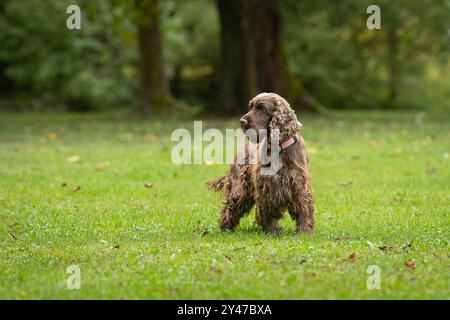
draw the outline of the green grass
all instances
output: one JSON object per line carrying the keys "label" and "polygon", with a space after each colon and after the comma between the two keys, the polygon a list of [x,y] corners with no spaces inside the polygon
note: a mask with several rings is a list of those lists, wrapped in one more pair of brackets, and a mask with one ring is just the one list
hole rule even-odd
{"label": "green grass", "polygon": [[[282,222],[284,230],[281,237],[267,237],[254,223],[253,213],[244,219],[234,232],[224,234],[218,230],[217,219],[221,206],[220,196],[206,189],[204,182],[226,171],[228,165],[173,165],[170,160],[172,130],[178,127],[192,128],[192,121],[122,120],[119,114],[0,114],[0,298],[24,299],[161,298],[309,299],[318,298],[342,299],[415,298],[449,299],[450,177],[450,126],[444,117],[415,113],[337,112],[326,118],[300,116],[311,158],[317,224],[313,236],[295,235],[293,222],[287,216]],[[81,269],[81,290],[66,289],[66,267],[76,263]],[[381,269],[381,290],[368,290],[366,286],[368,265],[378,265]],[[237,127],[237,118],[230,122],[208,120],[208,127]],[[415,259],[416,268],[408,268],[405,263]],[[382,245],[393,246],[396,250],[380,250]],[[79,162],[67,161],[70,156],[79,156]],[[71,191],[76,184],[82,187],[77,191]],[[147,182],[152,182],[153,188],[144,187]],[[412,248],[400,248],[411,242]]]}

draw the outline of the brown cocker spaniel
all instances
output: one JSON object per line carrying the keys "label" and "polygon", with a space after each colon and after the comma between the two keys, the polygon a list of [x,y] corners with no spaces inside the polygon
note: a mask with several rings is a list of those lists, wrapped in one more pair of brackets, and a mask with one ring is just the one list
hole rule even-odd
{"label": "brown cocker spaniel", "polygon": [[[240,119],[241,126],[244,131],[251,129],[260,132],[266,130],[266,138],[257,137],[255,149],[260,150],[265,141],[268,155],[272,152],[279,152],[279,161],[275,174],[262,174],[263,168],[271,165],[261,163],[259,155],[256,161],[251,163],[235,161],[229,173],[207,183],[209,187],[217,191],[223,191],[225,199],[225,204],[221,212],[219,221],[221,230],[233,230],[239,223],[240,219],[256,204],[256,221],[266,233],[278,235],[281,231],[278,221],[283,216],[283,212],[287,210],[296,224],[296,231],[310,233],[314,226],[314,216],[313,199],[311,189],[311,179],[308,156],[304,141],[297,132],[302,128],[294,112],[287,101],[279,95],[272,93],[260,93],[249,102],[249,112]],[[271,147],[270,140],[275,141],[275,134],[279,142],[279,148]],[[250,142],[245,144],[245,159],[248,160],[249,146]]]}

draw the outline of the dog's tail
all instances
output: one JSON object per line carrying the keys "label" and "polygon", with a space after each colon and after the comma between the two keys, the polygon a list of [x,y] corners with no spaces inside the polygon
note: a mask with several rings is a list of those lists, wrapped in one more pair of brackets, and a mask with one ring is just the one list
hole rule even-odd
{"label": "dog's tail", "polygon": [[224,175],[217,178],[211,180],[207,182],[207,186],[211,189],[215,191],[222,191],[224,188],[227,181],[229,177],[228,175]]}

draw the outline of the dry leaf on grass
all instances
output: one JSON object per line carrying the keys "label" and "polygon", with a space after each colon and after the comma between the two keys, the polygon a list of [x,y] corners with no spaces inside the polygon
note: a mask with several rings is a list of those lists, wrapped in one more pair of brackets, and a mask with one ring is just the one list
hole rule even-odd
{"label": "dry leaf on grass", "polygon": [[412,247],[412,243],[412,242],[405,245],[400,248],[401,250],[405,249],[410,248]]}
{"label": "dry leaf on grass", "polygon": [[384,245],[382,246],[380,246],[379,249],[384,251],[389,250],[395,250],[396,248],[392,246]]}
{"label": "dry leaf on grass", "polygon": [[114,245],[116,246],[112,246],[105,249],[100,249],[99,252],[102,253],[107,253],[112,251],[116,249],[118,249],[121,247],[118,245]]}
{"label": "dry leaf on grass", "polygon": [[406,244],[401,247],[396,247],[388,245],[379,246],[378,248],[381,250],[386,251],[402,250],[413,247],[412,246],[412,242]]}
{"label": "dry leaf on grass", "polygon": [[224,255],[224,257],[225,259],[230,261],[231,259],[232,261],[232,256],[226,255]]}
{"label": "dry leaf on grass", "polygon": [[407,269],[411,269],[411,270],[416,268],[417,264],[415,259],[411,259],[413,260],[410,260],[406,262],[405,263],[405,267],[406,265]]}
{"label": "dry leaf on grass", "polygon": [[71,156],[67,158],[67,161],[72,163],[76,163],[80,161],[81,160],[80,156],[76,155],[75,156]]}
{"label": "dry leaf on grass", "polygon": [[148,188],[152,188],[153,187],[153,183],[149,182],[145,183],[144,186]]}
{"label": "dry leaf on grass", "polygon": [[353,184],[353,181],[341,181],[340,184],[340,186],[345,187],[347,187]]}
{"label": "dry leaf on grass", "polygon": [[12,223],[14,224],[10,224],[7,226],[11,229],[18,229],[20,226],[21,225],[17,222]]}
{"label": "dry leaf on grass", "polygon": [[71,190],[72,192],[76,192],[80,190],[81,188],[81,186],[79,185],[74,186]]}
{"label": "dry leaf on grass", "polygon": [[353,263],[357,260],[357,256],[356,253],[352,253],[351,255],[350,253],[349,260],[352,264]]}
{"label": "dry leaf on grass", "polygon": [[305,272],[305,276],[309,278],[316,277],[316,273],[311,271],[307,271],[309,272]]}
{"label": "dry leaf on grass", "polygon": [[52,141],[56,140],[57,139],[57,135],[55,133],[51,132],[48,132],[46,136],[47,140]]}
{"label": "dry leaf on grass", "polygon": [[110,165],[109,161],[104,161],[99,163],[95,166],[95,170],[97,171],[100,171],[105,169]]}
{"label": "dry leaf on grass", "polygon": [[147,141],[148,142],[153,142],[158,140],[157,136],[150,134],[146,134],[143,136],[143,140]]}

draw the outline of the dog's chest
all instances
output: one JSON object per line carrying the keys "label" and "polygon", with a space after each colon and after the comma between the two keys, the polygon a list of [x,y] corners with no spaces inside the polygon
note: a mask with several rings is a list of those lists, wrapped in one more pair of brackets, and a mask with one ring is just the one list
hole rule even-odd
{"label": "dog's chest", "polygon": [[292,194],[293,185],[292,181],[293,177],[288,172],[284,170],[280,170],[276,173],[272,175],[265,175],[261,174],[260,167],[255,167],[252,178],[255,190],[258,194],[258,198],[262,200],[264,199],[274,204],[281,206],[285,206],[290,199]]}

